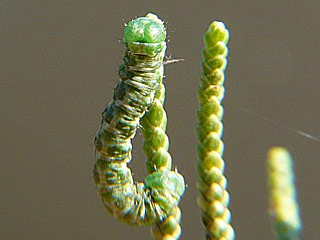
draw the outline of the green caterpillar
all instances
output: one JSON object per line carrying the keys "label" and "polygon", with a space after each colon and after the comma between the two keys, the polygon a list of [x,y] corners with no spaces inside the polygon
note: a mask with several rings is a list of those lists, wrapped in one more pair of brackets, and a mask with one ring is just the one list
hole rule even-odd
{"label": "green caterpillar", "polygon": [[[161,20],[155,14],[149,14],[143,17],[133,20],[127,24],[124,31],[125,55],[122,63],[119,68],[120,79],[114,91],[113,100],[108,105],[102,114],[102,119],[100,128],[95,137],[95,160],[93,172],[96,186],[105,207],[115,217],[127,223],[135,225],[149,225],[162,222],[172,214],[175,214],[179,201],[185,190],[185,185],[183,177],[175,171],[171,171],[171,163],[162,168],[161,164],[162,158],[150,160],[152,164],[148,167],[150,173],[146,178],[144,183],[134,183],[130,168],[126,166],[131,160],[132,140],[139,126],[142,117],[157,120],[157,116],[152,116],[151,106],[155,100],[156,93],[162,85],[163,71],[163,60],[166,48],[166,32]],[[159,141],[161,145],[166,143],[157,138],[152,139],[153,143]],[[144,133],[145,137],[149,136],[146,126]],[[165,131],[166,121],[160,128]],[[151,172],[152,166],[156,166]]]}
{"label": "green caterpillar", "polygon": [[223,174],[224,170],[224,162],[222,158],[223,150],[224,146],[221,138],[223,127],[221,120],[223,115],[223,109],[221,102],[224,96],[224,72],[227,62],[226,58],[228,51],[226,44],[229,38],[229,34],[223,23],[214,21],[209,27],[204,37],[205,47],[203,51],[203,62],[202,64],[203,72],[198,93],[198,97],[199,101],[197,134],[198,140],[198,154],[199,158],[198,169],[198,173],[199,177],[197,185],[200,194],[198,198],[198,204],[202,212],[202,219],[206,229],[206,239],[219,240],[234,240],[234,232],[230,222],[231,215],[228,209],[229,199],[229,195],[226,189],[227,181]]}

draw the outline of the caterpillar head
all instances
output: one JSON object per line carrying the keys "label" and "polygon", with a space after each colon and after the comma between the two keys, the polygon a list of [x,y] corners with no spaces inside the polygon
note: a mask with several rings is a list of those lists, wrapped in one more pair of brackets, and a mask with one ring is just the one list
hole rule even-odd
{"label": "caterpillar head", "polygon": [[159,43],[164,41],[166,37],[166,31],[164,26],[162,22],[156,15],[152,14],[149,14],[144,17],[141,17],[133,20],[128,23],[125,28],[124,33],[124,42],[127,43],[137,42],[144,43]]}
{"label": "caterpillar head", "polygon": [[149,13],[145,17],[141,17],[133,20],[128,23],[125,27],[124,34],[124,42],[129,48],[133,52],[139,54],[145,54],[149,55],[149,53],[153,54],[157,54],[158,52],[162,51],[165,46],[166,30],[162,22],[156,15]]}

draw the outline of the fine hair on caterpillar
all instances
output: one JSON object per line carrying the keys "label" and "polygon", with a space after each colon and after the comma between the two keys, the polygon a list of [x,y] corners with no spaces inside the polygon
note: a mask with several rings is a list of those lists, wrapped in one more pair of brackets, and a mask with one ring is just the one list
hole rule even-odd
{"label": "fine hair on caterpillar", "polygon": [[[166,115],[163,108],[164,94],[164,87],[162,83],[163,73],[163,64],[166,47],[166,32],[161,20],[153,14],[149,14],[144,17],[138,18],[129,22],[126,26],[124,31],[125,55],[119,69],[120,80],[114,90],[113,99],[107,106],[102,114],[102,120],[95,138],[95,160],[93,172],[97,190],[106,209],[115,217],[127,223],[135,225],[150,225],[162,221],[175,212],[181,197],[185,189],[184,178],[177,172],[171,170],[171,157],[168,151],[168,138],[165,133],[166,125]],[[127,166],[131,159],[132,146],[131,142],[141,124],[145,141],[144,150],[147,156],[147,169],[149,174],[146,178],[144,183],[138,183],[134,182],[131,171]]]}

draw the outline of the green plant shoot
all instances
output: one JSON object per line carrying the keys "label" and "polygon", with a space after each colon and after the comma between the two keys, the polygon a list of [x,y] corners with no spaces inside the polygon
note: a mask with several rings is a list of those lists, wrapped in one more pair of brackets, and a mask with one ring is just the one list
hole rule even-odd
{"label": "green plant shoot", "polygon": [[202,219],[206,229],[206,239],[219,240],[234,240],[234,232],[230,222],[231,215],[228,209],[229,199],[229,195],[226,189],[227,181],[224,175],[224,161],[222,157],[224,148],[224,145],[221,139],[223,128],[222,120],[223,114],[223,109],[221,102],[224,96],[224,73],[227,63],[226,57],[228,53],[227,44],[229,38],[229,34],[223,23],[216,21],[212,22],[204,36],[204,49],[202,54],[203,58],[202,67],[203,71],[198,92],[199,108],[197,113],[198,119],[197,131],[198,141],[198,155],[199,159],[198,168],[198,180],[197,184],[199,192],[198,203],[202,213]]}
{"label": "green plant shoot", "polygon": [[301,223],[299,212],[299,207],[297,201],[294,179],[293,162],[289,152],[285,148],[279,147],[274,147],[268,152],[267,163],[267,169],[269,192],[269,211],[273,221],[273,227],[275,239],[280,240],[300,240]]}

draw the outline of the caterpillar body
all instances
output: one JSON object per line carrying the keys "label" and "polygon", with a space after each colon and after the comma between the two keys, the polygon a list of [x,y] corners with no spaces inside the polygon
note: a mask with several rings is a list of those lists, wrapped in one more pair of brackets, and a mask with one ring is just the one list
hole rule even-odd
{"label": "caterpillar body", "polygon": [[[135,225],[149,225],[160,222],[174,212],[185,189],[184,179],[180,174],[168,168],[157,168],[150,172],[144,183],[134,183],[130,168],[126,165],[131,161],[132,139],[135,135],[141,119],[144,116],[150,120],[155,118],[149,110],[156,100],[156,94],[162,86],[163,70],[163,60],[166,48],[166,32],[161,20],[155,14],[147,14],[146,16],[133,20],[126,25],[124,32],[125,54],[123,61],[119,68],[119,75],[120,79],[114,91],[113,99],[107,106],[102,114],[102,120],[94,141],[95,147],[95,161],[93,170],[94,180],[104,206],[115,217],[127,223]],[[146,126],[144,136],[148,136],[148,127]],[[157,166],[159,160],[154,160],[153,165]]]}

